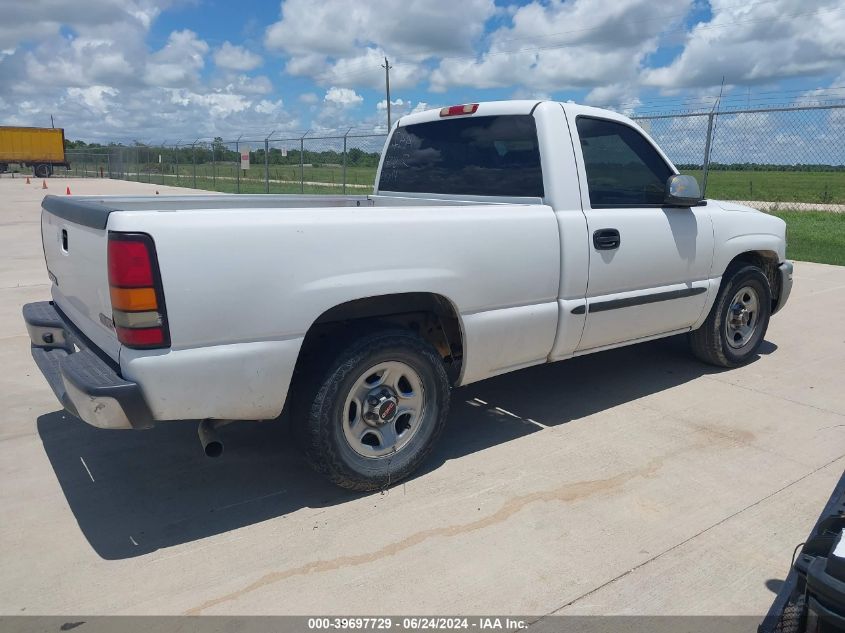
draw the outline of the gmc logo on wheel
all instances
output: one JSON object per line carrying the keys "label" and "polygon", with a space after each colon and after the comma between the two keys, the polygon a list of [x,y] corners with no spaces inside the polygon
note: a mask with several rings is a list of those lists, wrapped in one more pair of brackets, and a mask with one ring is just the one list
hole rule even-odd
{"label": "gmc logo on wheel", "polygon": [[394,401],[387,401],[381,408],[379,415],[382,420],[386,420],[390,418],[394,413],[396,409],[397,405]]}

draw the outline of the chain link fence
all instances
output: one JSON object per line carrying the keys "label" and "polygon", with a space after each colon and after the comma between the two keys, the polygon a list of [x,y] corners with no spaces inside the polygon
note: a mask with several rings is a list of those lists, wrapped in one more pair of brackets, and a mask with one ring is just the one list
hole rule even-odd
{"label": "chain link fence", "polygon": [[827,105],[761,109],[727,110],[699,113],[641,116],[633,117],[654,139],[682,172],[694,175],[698,178],[703,190],[713,198],[781,203],[795,202],[825,204],[845,204],[845,105]]}
{"label": "chain link fence", "polygon": [[[710,197],[735,200],[845,204],[845,105],[736,110],[639,116],[633,117],[660,145],[682,172],[695,175]],[[380,154],[386,135],[351,133],[341,135],[319,136],[307,134],[295,137],[224,140],[220,138],[159,146],[137,145],[68,151],[69,176],[114,178],[232,193],[364,194],[372,190]],[[249,166],[241,165],[241,155],[249,156]]]}
{"label": "chain link fence", "polygon": [[71,167],[65,172],[57,170],[56,175],[66,174],[71,177],[105,177],[231,193],[266,193],[361,194],[372,190],[380,154],[386,138],[386,134],[360,134],[348,133],[341,136],[301,136],[293,138],[238,139],[230,142],[219,138],[209,141],[199,139],[191,143],[153,146],[137,144],[133,146],[114,145],[90,150],[68,150],[66,154]]}

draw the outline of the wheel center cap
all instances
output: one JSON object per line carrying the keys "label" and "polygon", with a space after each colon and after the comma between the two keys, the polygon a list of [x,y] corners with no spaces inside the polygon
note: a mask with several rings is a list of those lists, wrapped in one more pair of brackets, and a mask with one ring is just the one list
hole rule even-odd
{"label": "wheel center cap", "polygon": [[731,320],[733,326],[738,327],[747,325],[750,319],[750,314],[746,307],[739,305],[735,305],[732,312],[733,312]]}
{"label": "wheel center cap", "polygon": [[367,399],[364,419],[374,426],[388,423],[395,418],[398,410],[398,400],[395,394],[389,389],[383,389],[373,392]]}
{"label": "wheel center cap", "polygon": [[383,422],[387,422],[393,418],[397,410],[398,405],[395,399],[391,397],[383,402],[378,409],[378,413],[379,419]]}

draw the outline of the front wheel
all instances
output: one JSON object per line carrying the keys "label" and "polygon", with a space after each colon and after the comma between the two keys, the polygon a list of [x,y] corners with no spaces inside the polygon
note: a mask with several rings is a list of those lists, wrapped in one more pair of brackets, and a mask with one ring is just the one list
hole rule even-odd
{"label": "front wheel", "polygon": [[709,315],[702,326],[690,334],[691,347],[696,356],[707,363],[723,367],[736,367],[747,363],[756,353],[765,336],[771,312],[772,298],[768,279],[757,266],[746,265],[736,268],[729,268],[722,280],[721,288]]}
{"label": "front wheel", "polygon": [[411,332],[400,330],[388,330],[361,336],[339,354],[325,371],[316,373],[304,395],[310,399],[310,407],[294,423],[303,425],[299,434],[304,443],[306,456],[313,467],[341,487],[361,491],[382,489],[408,476],[423,462],[443,428],[448,413],[450,386],[442,360],[431,345]]}

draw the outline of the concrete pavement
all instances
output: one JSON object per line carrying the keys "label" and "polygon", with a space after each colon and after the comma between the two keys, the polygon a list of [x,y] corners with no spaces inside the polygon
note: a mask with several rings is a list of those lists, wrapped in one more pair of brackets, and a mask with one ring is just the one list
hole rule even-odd
{"label": "concrete pavement", "polygon": [[0,614],[522,614],[764,614],[788,569],[791,552],[806,536],[845,466],[845,268],[798,262],[790,304],[773,319],[759,359],[744,368],[725,372],[700,364],[687,353],[683,339],[673,338],[522,371],[456,390],[447,432],[423,472],[383,494],[355,495],[334,488],[309,470],[290,445],[284,424],[250,423],[223,428],[228,450],[219,461],[202,458],[194,422],[174,423],[143,432],[96,430],[64,414],[32,361],[19,306],[50,297],[38,228],[41,195],[69,185],[74,194],[186,193],[183,189],[110,180],[49,181],[48,192],[15,178],[0,180],[0,404],[4,413],[0,434]]}

